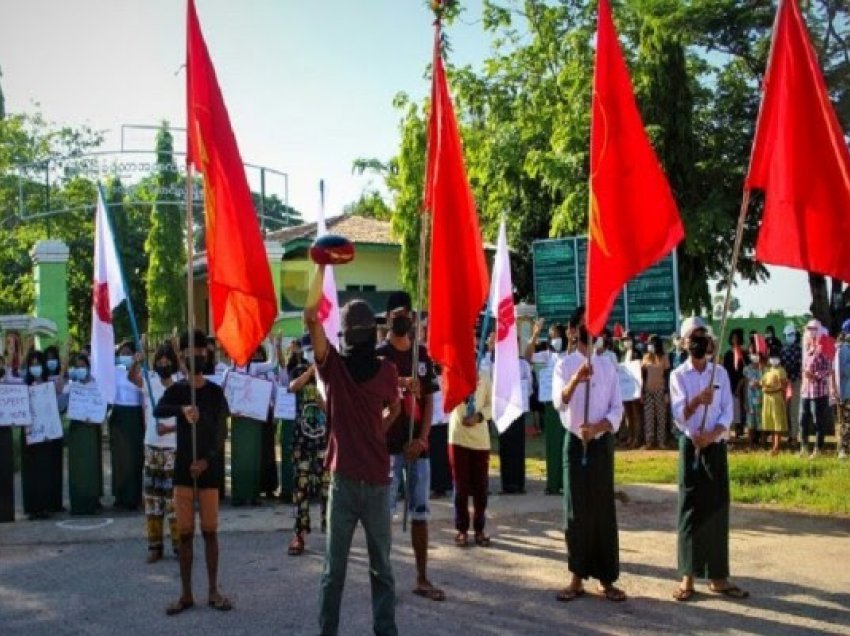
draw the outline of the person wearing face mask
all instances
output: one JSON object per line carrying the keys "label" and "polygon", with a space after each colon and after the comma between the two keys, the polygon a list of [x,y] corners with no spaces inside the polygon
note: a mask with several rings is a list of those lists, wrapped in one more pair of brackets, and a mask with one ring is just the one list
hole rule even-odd
{"label": "person wearing face mask", "polygon": [[775,344],[770,350],[768,364],[761,379],[761,387],[763,391],[762,416],[761,420],[762,430],[765,434],[772,434],[773,440],[771,454],[775,456],[779,454],[781,437],[787,433],[787,418],[785,402],[785,394],[788,383],[786,372],[782,367],[780,357],[781,347]]}
{"label": "person wearing face mask", "polygon": [[288,390],[296,395],[296,419],[292,452],[295,474],[293,500],[295,508],[294,534],[288,549],[289,556],[298,556],[303,554],[305,546],[304,535],[311,533],[310,496],[320,496],[320,523],[322,534],[327,530],[327,510],[330,481],[330,474],[325,466],[327,443],[327,419],[324,402],[318,388],[315,365],[301,356],[299,364],[291,368]]}
{"label": "person wearing face mask", "polygon": [[620,573],[618,534],[614,494],[614,458],[615,436],[622,418],[622,403],[616,365],[604,356],[594,355],[588,346],[588,336],[585,326],[580,326],[576,351],[557,363],[552,389],[553,401],[567,435],[563,449],[565,482],[564,496],[565,536],[571,579],[567,587],[558,593],[557,600],[567,603],[585,594],[583,580],[594,578],[599,580],[598,593],[609,601],[621,602],[626,600],[626,594],[615,585]]}
{"label": "person wearing face mask", "polygon": [[[427,575],[429,520],[431,514],[429,501],[431,485],[429,442],[433,413],[433,395],[438,388],[432,362],[424,345],[419,345],[418,368],[413,370],[412,303],[410,295],[405,292],[393,292],[387,300],[386,315],[390,330],[387,340],[377,346],[377,355],[393,362],[398,372],[403,411],[387,430],[387,443],[390,456],[392,482],[388,502],[389,510],[395,511],[398,490],[404,470],[409,481],[407,491],[410,499],[406,503],[411,521],[411,542],[415,557],[417,576],[414,593],[430,600],[441,601],[445,599],[445,593],[430,582]],[[412,441],[410,441],[410,424],[412,418],[414,423]]]}
{"label": "person wearing face mask", "polygon": [[765,330],[765,340],[767,344],[768,350],[781,347],[782,343],[780,341],[776,336],[775,329],[773,325],[768,325]]}
{"label": "person wearing face mask", "polygon": [[164,521],[168,522],[173,553],[177,556],[179,549],[179,538],[173,498],[173,485],[176,444],[176,418],[157,419],[153,414],[154,408],[169,387],[182,378],[176,353],[170,345],[161,345],[154,355],[153,372],[149,373],[150,395],[144,382],[140,387],[144,394],[145,428],[144,479],[145,531],[148,543],[147,563],[154,563],[162,559],[164,550]]}
{"label": "person wearing face mask", "polygon": [[760,354],[755,342],[750,345],[748,352],[748,363],[743,372],[743,378],[746,388],[747,403],[746,410],[746,423],[750,449],[755,450],[758,446],[759,435],[762,427],[761,419],[763,398],[762,379],[765,360]]}
{"label": "person wearing face mask", "polygon": [[116,390],[115,400],[109,420],[109,444],[111,459],[111,484],[115,510],[136,511],[142,503],[144,459],[144,432],[143,391],[134,381],[138,381],[141,365],[141,356],[137,355],[135,343],[130,340],[120,345],[116,362],[115,379]]}
{"label": "person wearing face mask", "polygon": [[343,306],[340,313],[342,335],[339,352],[328,341],[318,314],[324,279],[324,266],[317,266],[303,316],[313,344],[318,374],[326,389],[326,404],[329,427],[326,465],[331,474],[326,547],[319,599],[319,629],[323,636],[334,636],[338,633],[341,605],[351,541],[358,522],[362,524],[367,540],[372,599],[373,631],[378,636],[397,636],[398,630],[395,619],[396,594],[390,555],[392,534],[389,502],[390,492],[390,458],[385,434],[401,412],[398,371],[393,363],[376,355],[377,336],[374,312],[364,300],[351,300]]}
{"label": "person wearing face mask", "polygon": [[[71,515],[93,515],[101,511],[100,497],[102,493],[102,474],[99,469],[102,458],[100,430],[104,422],[94,422],[70,420],[67,439],[68,451],[68,470],[70,511]],[[90,360],[85,354],[79,353],[71,356],[68,376],[71,386],[77,384],[96,386],[95,381],[90,372]]]}
{"label": "person wearing face mask", "polygon": [[645,443],[644,449],[665,448],[667,441],[667,399],[669,387],[669,372],[668,359],[664,354],[662,340],[657,336],[652,336],[647,346],[647,351],[641,363],[641,368],[643,380],[642,389]]}
{"label": "person wearing face mask", "polygon": [[[623,401],[624,413],[624,420],[626,425],[625,442],[626,447],[631,449],[639,447],[644,434],[643,419],[643,410],[640,399],[638,398],[632,400]],[[621,344],[623,348],[623,363],[628,364],[632,362],[642,360],[639,351],[636,347],[636,341],[633,333],[625,331]]]}
{"label": "person wearing face mask", "polygon": [[[206,379],[202,373],[206,354],[205,348],[206,336],[202,330],[182,334],[179,344],[186,369],[195,369],[195,374],[168,387],[153,409],[153,418],[161,422],[176,417],[176,442],[173,479],[173,496],[179,536],[179,559],[181,582],[181,596],[165,610],[170,617],[194,606],[192,583],[192,571],[195,524],[195,501],[199,507],[201,532],[203,537],[208,579],[208,605],[215,610],[227,611],[233,608],[230,600],[220,593],[218,583],[219,546],[217,532],[218,524],[220,471],[224,465],[215,460],[222,451],[227,430],[228,405],[222,388]],[[196,402],[192,406],[192,388]],[[194,365],[189,362],[194,358]]]}
{"label": "person wearing face mask", "polygon": [[545,320],[541,318],[535,324],[524,354],[525,360],[538,367],[539,401],[544,404],[543,425],[546,465],[546,478],[545,495],[557,495],[563,492],[563,447],[565,436],[557,411],[553,407],[551,390],[554,371],[556,363],[568,355],[564,347],[570,342],[566,330],[562,324],[550,325],[548,348],[541,351],[536,351],[539,338],[545,325]]}
{"label": "person wearing face mask", "polygon": [[[29,433],[21,435],[21,478],[24,511],[31,520],[48,518],[56,511],[56,501],[62,502],[62,479],[57,479],[57,475],[62,473],[62,455],[55,452],[56,441],[62,444],[64,440],[31,439]],[[46,372],[46,359],[42,351],[30,350],[24,361],[25,374],[24,383],[29,386],[48,383]]]}
{"label": "person wearing face mask", "polygon": [[[274,438],[275,428],[273,418],[273,411],[270,404],[267,420],[259,420],[247,417],[234,415],[231,419],[232,432],[231,449],[231,491],[232,503],[236,506],[246,505],[256,506],[260,505],[260,495],[265,492],[267,496],[277,489],[277,467],[274,455]],[[268,355],[266,349],[273,351],[267,340],[266,348],[260,346],[246,366],[235,366],[227,373],[241,373],[276,383],[275,369],[277,365],[276,354]]]}
{"label": "person wearing face mask", "polygon": [[815,445],[809,459],[817,458],[823,449],[827,430],[830,424],[829,399],[829,388],[832,371],[832,362],[825,353],[822,338],[827,337],[821,333],[822,326],[818,320],[813,319],[807,323],[803,347],[800,426],[801,456],[808,454],[808,444],[810,431],[815,433]]}
{"label": "person wearing face mask", "polygon": [[834,362],[834,371],[836,382],[836,390],[838,401],[838,411],[840,428],[837,441],[838,449],[838,460],[846,460],[850,451],[850,318],[842,322],[840,342],[837,347]]}
{"label": "person wearing face mask", "polygon": [[731,329],[728,341],[730,348],[723,356],[723,366],[729,377],[734,403],[733,426],[737,437],[742,437],[745,422],[747,415],[747,389],[744,377],[744,370],[749,361],[747,352],[744,348],[744,330],[740,328]]}
{"label": "person wearing face mask", "polygon": [[[732,598],[746,598],[749,594],[729,581],[729,481],[727,457],[727,441],[733,414],[732,396],[728,376],[722,367],[716,367],[712,385],[713,362],[708,357],[709,333],[706,323],[699,317],[691,317],[682,322],[681,333],[689,353],[689,360],[673,372],[670,379],[671,406],[676,427],[683,433],[679,438],[678,497],[678,568],[681,582],[672,597],[681,602],[690,601],[695,593],[694,578],[708,578],[710,592]],[[699,460],[695,468],[694,461],[699,448]]]}
{"label": "person wearing face mask", "polygon": [[799,440],[799,429],[800,401],[802,377],[802,348],[799,335],[792,324],[788,324],[784,329],[785,343],[780,353],[781,363],[787,374],[790,387],[786,394],[786,408],[788,424],[788,446],[793,447]]}

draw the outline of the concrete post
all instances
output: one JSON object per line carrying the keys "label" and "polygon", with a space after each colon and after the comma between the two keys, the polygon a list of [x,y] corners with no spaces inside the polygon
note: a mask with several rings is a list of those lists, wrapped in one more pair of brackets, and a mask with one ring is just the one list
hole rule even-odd
{"label": "concrete post", "polygon": [[43,240],[36,243],[30,253],[34,265],[35,303],[34,316],[41,318],[46,318],[55,322],[57,331],[55,339],[38,338],[37,346],[41,349],[56,342],[66,342],[69,334],[68,315],[68,294],[67,283],[68,277],[67,266],[69,258],[69,248],[64,242],[57,240]]}

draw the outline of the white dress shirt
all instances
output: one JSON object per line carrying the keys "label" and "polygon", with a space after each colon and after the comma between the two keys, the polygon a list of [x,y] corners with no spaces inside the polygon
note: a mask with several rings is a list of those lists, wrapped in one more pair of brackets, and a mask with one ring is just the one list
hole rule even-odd
{"label": "white dress shirt", "polygon": [[[165,435],[160,435],[157,430],[157,419],[153,415],[153,409],[165,393],[165,388],[157,374],[149,372],[150,384],[150,389],[153,396],[154,404],[151,403],[151,397],[145,384],[144,389],[145,437],[144,443],[149,446],[165,449],[176,449],[176,433],[172,432]],[[176,418],[160,419],[161,424],[173,427],[176,423]],[[172,378],[176,383],[180,378],[176,373]]]}
{"label": "white dress shirt", "polygon": [[[692,401],[699,393],[710,386],[713,363],[708,363],[704,371],[700,372],[695,369],[690,358],[671,373],[670,382],[671,408],[675,424],[688,438],[692,438],[699,430],[705,409],[701,404],[687,421],[684,414],[686,405]],[[720,424],[725,430],[720,439],[728,439],[730,426],[733,418],[733,402],[728,375],[723,367],[718,365],[714,379],[714,396],[706,419],[705,432],[710,432]]]}
{"label": "white dress shirt", "polygon": [[[594,355],[592,359],[593,374],[590,379],[590,404],[587,423],[591,424],[606,420],[611,424],[614,434],[618,431],[623,414],[623,408],[620,394],[617,367],[605,356]],[[585,422],[584,416],[586,387],[584,383],[578,384],[569,403],[565,404],[562,399],[563,390],[586,360],[585,356],[577,351],[562,359],[556,364],[553,377],[552,392],[553,406],[559,413],[563,426],[569,431],[577,436],[581,435],[580,428]],[[604,431],[597,434],[596,439],[603,435]]]}
{"label": "white dress shirt", "polygon": [[115,373],[116,380],[115,405],[122,406],[143,406],[143,393],[141,389],[130,381],[128,375],[128,370],[123,366],[116,366]]}

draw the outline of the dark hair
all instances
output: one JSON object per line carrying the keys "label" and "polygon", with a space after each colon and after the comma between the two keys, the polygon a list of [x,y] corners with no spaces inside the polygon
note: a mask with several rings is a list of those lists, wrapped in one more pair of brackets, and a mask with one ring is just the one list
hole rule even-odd
{"label": "dark hair", "polygon": [[409,311],[412,310],[412,302],[410,294],[405,291],[395,291],[390,294],[387,300],[386,307],[386,313],[388,314],[392,311],[399,308],[403,308]]}
{"label": "dark hair", "polygon": [[179,363],[177,355],[170,344],[161,344],[156,351],[153,360],[155,366],[158,360],[164,357],[171,363],[173,368],[175,371],[179,369]]}
{"label": "dark hair", "polygon": [[[192,334],[193,336],[193,346],[196,348],[206,348],[207,340],[207,336],[205,332],[199,329],[195,329]],[[189,350],[190,335],[188,331],[182,334],[180,340],[180,347],[181,351]]]}
{"label": "dark hair", "polygon": [[53,358],[58,360],[61,358],[60,353],[58,347],[54,345],[49,345],[51,346],[46,347],[44,351],[45,359],[49,359]]}
{"label": "dark hair", "polygon": [[24,364],[25,368],[25,384],[30,385],[35,382],[35,378],[30,373],[30,367],[35,363],[39,364],[42,368],[42,380],[46,379],[46,359],[43,352],[32,348],[26,355]]}
{"label": "dark hair", "polygon": [[649,340],[651,344],[655,347],[655,355],[659,357],[663,356],[665,352],[663,340],[660,336],[656,335],[652,335]]}
{"label": "dark hair", "polygon": [[739,344],[744,345],[744,332],[743,328],[736,328],[731,330],[728,339],[728,343],[731,347],[733,344],[733,340],[736,336]]}
{"label": "dark hair", "polygon": [[81,352],[77,352],[71,356],[70,361],[71,366],[76,366],[76,363],[82,361],[85,367],[90,370],[91,366],[89,357],[85,353]]}
{"label": "dark hair", "polygon": [[568,321],[568,326],[571,328],[576,328],[585,323],[585,308],[583,305],[579,305],[572,313]]}
{"label": "dark hair", "polygon": [[560,323],[556,323],[549,328],[553,329],[556,332],[557,336],[562,339],[562,345],[566,350],[567,342],[567,336],[566,329],[564,325]]}
{"label": "dark hair", "polygon": [[579,341],[586,344],[589,338],[589,333],[586,327],[582,323],[582,325],[578,327],[578,333]]}
{"label": "dark hair", "polygon": [[118,345],[117,350],[119,352],[126,347],[130,350],[132,354],[135,354],[137,351],[135,342],[132,340],[125,340]]}

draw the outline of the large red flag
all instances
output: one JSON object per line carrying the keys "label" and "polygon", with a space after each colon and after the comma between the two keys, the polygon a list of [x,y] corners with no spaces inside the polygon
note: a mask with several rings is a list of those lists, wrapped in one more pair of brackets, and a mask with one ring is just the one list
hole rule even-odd
{"label": "large red flag", "polygon": [[618,41],[608,0],[599,0],[598,27],[592,103],[590,195],[586,323],[589,331],[595,335],[603,330],[617,296],[628,281],[671,252],[685,235],[673,194],[645,131],[636,103],[627,67]]}
{"label": "large red flag", "polygon": [[801,14],[794,0],[782,0],[778,11],[747,183],[747,189],[762,189],[765,195],[765,208],[756,248],[756,257],[763,262],[782,265],[827,275],[850,282],[850,262],[842,241],[850,234],[850,154],[833,107]]}
{"label": "large red flag", "polygon": [[236,364],[244,366],[269,332],[277,315],[277,301],[259,225],[241,158],[211,60],[201,32],[193,0],[188,0],[187,35],[187,106],[188,160],[204,175],[206,232],[206,252],[212,315],[216,337]]}
{"label": "large red flag", "polygon": [[478,317],[486,302],[489,283],[475,203],[466,175],[461,141],[448,87],[440,47],[440,29],[438,24],[435,35],[431,106],[428,134],[428,150],[424,205],[432,217],[432,235],[429,288],[428,341],[429,355],[443,367],[444,408],[447,413],[473,393],[477,385],[477,377],[474,328]]}

